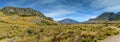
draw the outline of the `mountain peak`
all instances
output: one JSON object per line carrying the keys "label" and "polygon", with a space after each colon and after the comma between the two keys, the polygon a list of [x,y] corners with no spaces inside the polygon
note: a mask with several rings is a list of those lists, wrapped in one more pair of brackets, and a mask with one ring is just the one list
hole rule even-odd
{"label": "mountain peak", "polygon": [[63,20],[57,22],[64,24],[78,24],[79,22],[75,20],[68,18],[67,19],[63,19]]}
{"label": "mountain peak", "polygon": [[97,17],[93,19],[91,19],[85,23],[89,22],[87,23],[98,23],[105,22],[106,24],[106,21],[120,21],[120,15],[118,13],[110,12],[105,12],[103,13]]}
{"label": "mountain peak", "polygon": [[120,15],[120,12],[119,12],[116,14]]}
{"label": "mountain peak", "polygon": [[97,17],[93,19],[90,19],[90,21],[101,20],[111,20],[109,21],[116,19],[115,17],[120,17],[118,15],[112,12],[105,12],[103,13]]}
{"label": "mountain peak", "polygon": [[[16,8],[21,8],[19,7],[10,6],[6,6],[2,8],[4,9],[9,8],[7,9]],[[33,10],[35,9],[29,8],[22,8],[20,9],[26,9]]]}
{"label": "mountain peak", "polygon": [[101,13],[104,14],[114,14],[114,12],[103,12],[105,13]]}

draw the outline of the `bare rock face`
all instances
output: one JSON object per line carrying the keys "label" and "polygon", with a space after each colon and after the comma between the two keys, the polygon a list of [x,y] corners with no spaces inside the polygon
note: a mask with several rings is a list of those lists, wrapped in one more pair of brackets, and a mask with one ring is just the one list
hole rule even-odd
{"label": "bare rock face", "polygon": [[14,15],[27,16],[34,16],[45,17],[42,13],[33,9],[29,8],[21,8],[15,7],[8,6],[4,7],[3,9],[1,9],[5,14],[6,15]]}
{"label": "bare rock face", "polygon": [[39,19],[32,19],[34,20],[29,20],[29,22],[37,23],[41,23],[41,20]]}

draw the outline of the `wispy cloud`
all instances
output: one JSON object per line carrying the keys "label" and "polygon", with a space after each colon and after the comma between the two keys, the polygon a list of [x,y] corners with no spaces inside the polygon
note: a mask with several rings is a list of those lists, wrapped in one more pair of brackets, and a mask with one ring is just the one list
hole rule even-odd
{"label": "wispy cloud", "polygon": [[47,4],[52,3],[58,0],[40,0],[43,1],[39,3],[43,4]]}
{"label": "wispy cloud", "polygon": [[108,7],[102,10],[103,11],[115,12],[120,12],[120,5],[118,5],[114,6]]}
{"label": "wispy cloud", "polygon": [[101,11],[113,11],[117,9],[117,10],[120,9],[120,8],[118,8],[120,5],[120,0],[95,0],[90,4],[91,6],[91,7],[97,10],[97,9],[101,9]]}
{"label": "wispy cloud", "polygon": [[109,7],[115,5],[119,5],[120,1],[120,0],[95,0],[91,3],[91,7],[98,8],[102,8]]}
{"label": "wispy cloud", "polygon": [[53,17],[57,17],[65,15],[69,15],[70,14],[75,13],[75,11],[68,10],[60,9],[61,10],[57,10],[45,13],[47,17],[48,16]]}
{"label": "wispy cloud", "polygon": [[28,7],[33,8],[37,10],[39,10],[47,16],[50,17],[54,18],[56,20],[60,20],[66,18],[70,18],[80,21],[85,21],[91,18],[95,18],[96,17],[102,13],[107,11],[107,12],[111,11],[109,12],[119,12],[120,10],[120,0],[15,0],[17,1],[11,0],[2,0],[4,1],[0,1],[1,6],[0,7],[9,6],[25,7]]}

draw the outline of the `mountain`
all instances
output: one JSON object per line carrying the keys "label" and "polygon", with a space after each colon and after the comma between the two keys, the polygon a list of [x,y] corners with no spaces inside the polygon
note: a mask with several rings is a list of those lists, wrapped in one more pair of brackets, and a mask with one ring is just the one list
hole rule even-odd
{"label": "mountain", "polygon": [[119,12],[116,14],[120,15],[120,12]]}
{"label": "mountain", "polygon": [[57,22],[64,24],[78,24],[79,22],[72,19],[64,19],[60,21]]}
{"label": "mountain", "polygon": [[112,12],[106,12],[102,14],[95,18],[90,20],[90,21],[101,20],[105,20],[112,21],[116,21],[120,20],[120,15],[118,14],[116,14]]}
{"label": "mountain", "polygon": [[120,14],[118,13],[109,12],[105,12],[103,13],[97,17],[89,20],[85,22],[88,23],[104,23],[114,21],[120,21]]}
{"label": "mountain", "polygon": [[34,24],[37,25],[35,24],[40,25],[55,25],[59,24],[52,19],[53,18],[47,17],[42,13],[38,11],[31,8],[22,8],[9,6],[7,6],[1,9],[0,10],[0,21],[2,21],[8,23],[16,24],[20,22],[24,24],[28,24],[26,23],[32,24]]}
{"label": "mountain", "polygon": [[1,9],[5,14],[6,15],[14,15],[15,14],[21,16],[33,16],[46,17],[43,15],[44,14],[31,8],[21,8],[9,6],[7,6]]}

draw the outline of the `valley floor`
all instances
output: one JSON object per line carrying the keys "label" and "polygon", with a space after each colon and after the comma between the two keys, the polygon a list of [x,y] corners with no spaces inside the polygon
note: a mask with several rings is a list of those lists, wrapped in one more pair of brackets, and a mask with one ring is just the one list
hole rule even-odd
{"label": "valley floor", "polygon": [[[19,24],[15,24],[7,23],[0,22],[0,42],[99,42],[101,40],[103,40],[103,41],[104,42],[105,42],[108,41],[106,40],[104,41],[104,40],[104,39],[108,37],[109,38],[109,36],[115,35],[119,34],[119,33],[118,29],[119,30],[116,26],[110,25],[108,26],[104,24],[81,24],[77,25],[79,24],[75,25],[61,25],[45,26],[29,25],[24,24],[24,25]],[[115,37],[116,40],[118,37],[120,39],[120,34],[119,36],[117,36],[117,38]],[[111,38],[109,39],[108,40],[112,40],[111,39]],[[114,37],[113,38],[114,40]]]}

